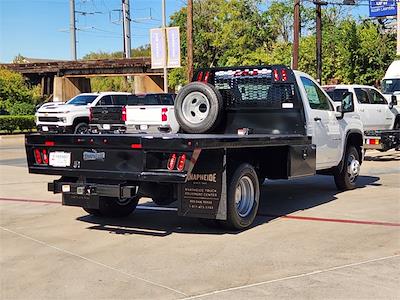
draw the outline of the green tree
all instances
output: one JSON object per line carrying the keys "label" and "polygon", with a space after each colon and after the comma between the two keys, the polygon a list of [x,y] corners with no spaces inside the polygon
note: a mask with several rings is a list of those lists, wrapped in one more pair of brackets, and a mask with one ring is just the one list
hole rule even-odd
{"label": "green tree", "polygon": [[30,114],[34,113],[34,109],[36,104],[41,100],[38,91],[38,87],[30,88],[23,77],[20,73],[14,72],[4,68],[0,68],[0,109],[5,110],[9,113],[14,115],[21,114]]}

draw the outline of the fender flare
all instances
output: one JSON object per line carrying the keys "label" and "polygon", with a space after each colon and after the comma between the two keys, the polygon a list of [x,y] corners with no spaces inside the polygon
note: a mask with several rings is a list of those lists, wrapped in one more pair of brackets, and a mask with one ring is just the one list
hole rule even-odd
{"label": "fender flare", "polygon": [[[364,137],[363,132],[357,129],[350,129],[346,134],[344,146],[344,151],[343,151],[341,160],[337,167],[338,171],[342,171],[342,170],[344,166],[344,161],[347,150],[347,148],[349,144],[349,138],[352,136],[359,136],[361,139],[361,147],[359,151],[360,158],[362,158],[363,155],[362,151],[362,147],[364,142]],[[360,164],[362,163],[362,159],[360,160]]]}

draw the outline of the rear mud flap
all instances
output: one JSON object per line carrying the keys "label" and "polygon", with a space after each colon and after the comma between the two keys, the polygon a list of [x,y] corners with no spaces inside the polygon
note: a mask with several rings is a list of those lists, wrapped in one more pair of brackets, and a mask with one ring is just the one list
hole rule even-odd
{"label": "rear mud flap", "polygon": [[224,148],[214,150],[203,150],[196,161],[191,161],[194,165],[192,170],[188,174],[187,182],[179,185],[178,191],[179,203],[178,214],[182,216],[203,218],[225,220],[227,219],[227,199],[226,156]]}

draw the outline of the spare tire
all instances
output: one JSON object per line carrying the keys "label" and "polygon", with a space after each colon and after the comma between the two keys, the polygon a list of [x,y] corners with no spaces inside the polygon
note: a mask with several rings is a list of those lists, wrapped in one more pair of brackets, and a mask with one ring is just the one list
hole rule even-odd
{"label": "spare tire", "polygon": [[205,133],[214,130],[219,124],[222,118],[223,100],[219,91],[213,86],[207,83],[199,82],[192,82],[183,87],[178,93],[175,102],[175,116],[182,130],[188,133]]}

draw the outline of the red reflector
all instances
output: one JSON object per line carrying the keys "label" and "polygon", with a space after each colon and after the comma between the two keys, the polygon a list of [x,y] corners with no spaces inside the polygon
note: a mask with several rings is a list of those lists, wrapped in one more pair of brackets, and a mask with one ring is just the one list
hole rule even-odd
{"label": "red reflector", "polygon": [[278,70],[276,69],[274,69],[273,72],[274,81],[279,81],[280,80]]}
{"label": "red reflector", "polygon": [[43,162],[44,164],[48,164],[49,162],[49,158],[47,154],[47,150],[45,149],[43,149],[42,152],[43,158]]}
{"label": "red reflector", "polygon": [[123,122],[127,121],[127,117],[126,106],[123,106],[122,108],[122,112],[121,117],[122,121],[125,121]]}
{"label": "red reflector", "polygon": [[54,146],[55,144],[55,142],[53,141],[45,141],[45,146]]}
{"label": "red reflector", "polygon": [[170,155],[167,165],[168,170],[171,170],[172,171],[175,167],[177,155],[173,153],[173,154]]}
{"label": "red reflector", "polygon": [[134,149],[141,149],[142,147],[142,145],[140,144],[131,144],[131,148]]}
{"label": "red reflector", "polygon": [[287,81],[287,73],[286,69],[282,69],[281,72],[282,81]]}
{"label": "red reflector", "polygon": [[183,171],[185,166],[186,160],[186,154],[182,154],[179,158],[177,168],[178,171]]}
{"label": "red reflector", "polygon": [[168,118],[167,116],[168,108],[162,108],[161,113],[161,120],[162,122],[166,122]]}
{"label": "red reflector", "polygon": [[208,83],[210,73],[208,70],[205,74],[203,81],[204,83]]}
{"label": "red reflector", "polygon": [[197,81],[202,81],[203,76],[203,72],[201,70],[198,74],[197,79]]}
{"label": "red reflector", "polygon": [[40,151],[39,149],[35,149],[34,151],[35,159],[37,164],[42,164],[42,160]]}

